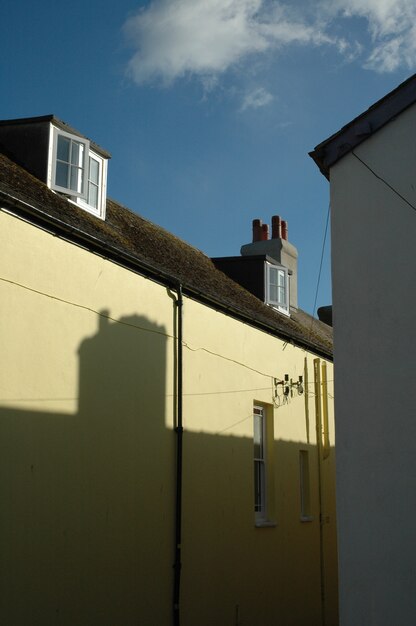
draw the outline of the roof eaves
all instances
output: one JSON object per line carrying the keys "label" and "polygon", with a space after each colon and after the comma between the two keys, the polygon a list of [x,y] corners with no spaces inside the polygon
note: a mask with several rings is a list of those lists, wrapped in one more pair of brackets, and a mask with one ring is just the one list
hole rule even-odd
{"label": "roof eaves", "polygon": [[318,166],[322,174],[329,180],[331,167],[338,161],[365,140],[416,102],[416,73],[392,91],[375,103],[368,109],[343,127],[337,132],[319,144],[309,154]]}
{"label": "roof eaves", "polygon": [[203,303],[207,304],[232,316],[241,321],[271,334],[329,360],[334,359],[331,347],[326,347],[323,342],[305,338],[290,329],[286,330],[271,324],[266,321],[258,319],[234,305],[224,302],[210,294],[205,293],[191,284],[183,284],[181,278],[164,271],[138,256],[131,254],[80,229],[63,221],[20,199],[0,190],[0,196],[7,200],[10,207],[23,217],[29,217],[36,224],[41,227],[49,227],[54,233],[58,232],[63,237],[93,252],[104,256],[123,266],[147,276],[166,286],[174,288],[181,284],[185,295]]}

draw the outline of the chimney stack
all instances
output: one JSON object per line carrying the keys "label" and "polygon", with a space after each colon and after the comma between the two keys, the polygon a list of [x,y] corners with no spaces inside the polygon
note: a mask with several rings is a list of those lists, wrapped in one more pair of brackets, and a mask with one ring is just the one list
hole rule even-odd
{"label": "chimney stack", "polygon": [[290,282],[290,307],[297,309],[297,262],[298,254],[296,249],[288,240],[288,223],[279,216],[273,215],[271,221],[271,239],[269,239],[269,228],[268,224],[263,224],[261,219],[254,219],[252,223],[253,231],[253,240],[251,244],[246,244],[241,247],[241,255],[246,256],[265,255],[270,257],[277,262],[289,270]]}

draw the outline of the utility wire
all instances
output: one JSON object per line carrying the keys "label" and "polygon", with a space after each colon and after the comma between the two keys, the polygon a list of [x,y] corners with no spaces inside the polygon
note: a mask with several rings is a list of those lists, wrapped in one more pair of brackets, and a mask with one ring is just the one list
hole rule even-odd
{"label": "utility wire", "polygon": [[96,310],[90,307],[64,299],[60,297],[35,289],[12,280],[0,277],[0,281],[19,287],[23,289],[51,299],[92,313],[100,317],[116,323],[122,325],[166,337],[173,339],[174,337],[162,331],[145,327],[114,318],[105,313]]}
{"label": "utility wire", "polygon": [[315,294],[314,303],[312,313],[312,319],[309,334],[309,339],[311,334],[313,325],[315,318],[316,306],[319,289],[324,257],[328,229],[330,214],[330,204],[329,202],[328,207],[324,235],[323,240],[321,254],[319,269]]}
{"label": "utility wire", "polygon": [[389,189],[409,206],[412,210],[416,211],[416,207],[401,194],[389,183],[381,176],[379,175],[363,160],[353,151],[352,152],[353,156],[367,169],[379,180],[385,184]]}
{"label": "utility wire", "polygon": [[[85,306],[39,290],[35,289],[12,280],[0,277],[0,281],[19,287],[23,289],[65,304],[81,309],[118,324],[130,327],[130,328],[163,336],[170,339],[174,339],[174,336],[162,331],[127,322],[114,318],[107,314],[98,311],[90,307]],[[202,351],[206,353],[243,367],[248,370],[268,378],[282,382],[282,380],[271,374],[260,371],[244,363],[203,347],[193,348],[183,340],[183,346],[193,352]],[[194,394],[197,395],[211,395],[211,393],[233,393],[247,391],[257,391],[264,390],[267,388],[256,388],[258,389],[234,390],[223,392],[209,392],[206,394]],[[325,232],[324,244],[325,246],[326,230]],[[322,263],[323,254],[321,260],[321,267]],[[187,395],[194,395],[192,394],[184,394]],[[20,399],[24,401],[27,399]],[[311,386],[313,383],[309,383]],[[49,399],[43,399],[46,401]]]}
{"label": "utility wire", "polygon": [[[0,281],[19,287],[23,289],[65,304],[71,306],[81,309],[118,324],[130,327],[134,329],[159,335],[174,340],[174,336],[163,331],[154,329],[114,318],[107,314],[98,311],[90,307],[73,302],[62,298],[33,288],[28,286],[6,278],[0,277]],[[227,361],[238,365],[267,378],[280,380],[275,375],[261,371],[251,367],[244,363],[203,347],[193,348],[183,340],[182,345],[189,350],[193,352],[202,351]]]}

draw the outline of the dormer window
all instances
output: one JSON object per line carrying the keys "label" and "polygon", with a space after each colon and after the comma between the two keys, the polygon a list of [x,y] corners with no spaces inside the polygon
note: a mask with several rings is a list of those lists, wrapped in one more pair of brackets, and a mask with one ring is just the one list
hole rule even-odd
{"label": "dormer window", "polygon": [[87,139],[52,126],[52,146],[50,176],[50,187],[54,190],[67,196],[70,200],[91,213],[104,219],[105,215],[106,189],[107,160],[95,151]]}
{"label": "dormer window", "polygon": [[282,266],[272,264],[266,261],[265,265],[266,297],[266,303],[283,313],[289,315],[289,283],[288,270]]}
{"label": "dormer window", "polygon": [[71,202],[99,218],[105,220],[106,198],[107,164],[112,155],[57,118],[53,114],[39,117],[0,121],[0,142],[17,162],[56,193],[63,195]]}
{"label": "dormer window", "polygon": [[51,187],[59,192],[78,197],[85,197],[86,183],[85,185],[86,173],[86,168],[89,151],[89,142],[73,136],[66,132],[55,129],[54,136],[53,161],[53,178]]}

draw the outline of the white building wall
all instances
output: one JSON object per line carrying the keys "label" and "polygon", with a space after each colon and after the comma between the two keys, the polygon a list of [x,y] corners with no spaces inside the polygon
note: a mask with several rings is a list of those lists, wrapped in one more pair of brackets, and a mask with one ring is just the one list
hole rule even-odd
{"label": "white building wall", "polygon": [[337,481],[340,593],[340,626],[413,626],[416,622],[416,551],[415,530],[416,508],[416,388],[415,379],[416,322],[416,106],[413,106],[338,162],[331,170],[331,183],[335,376],[337,459]]}

